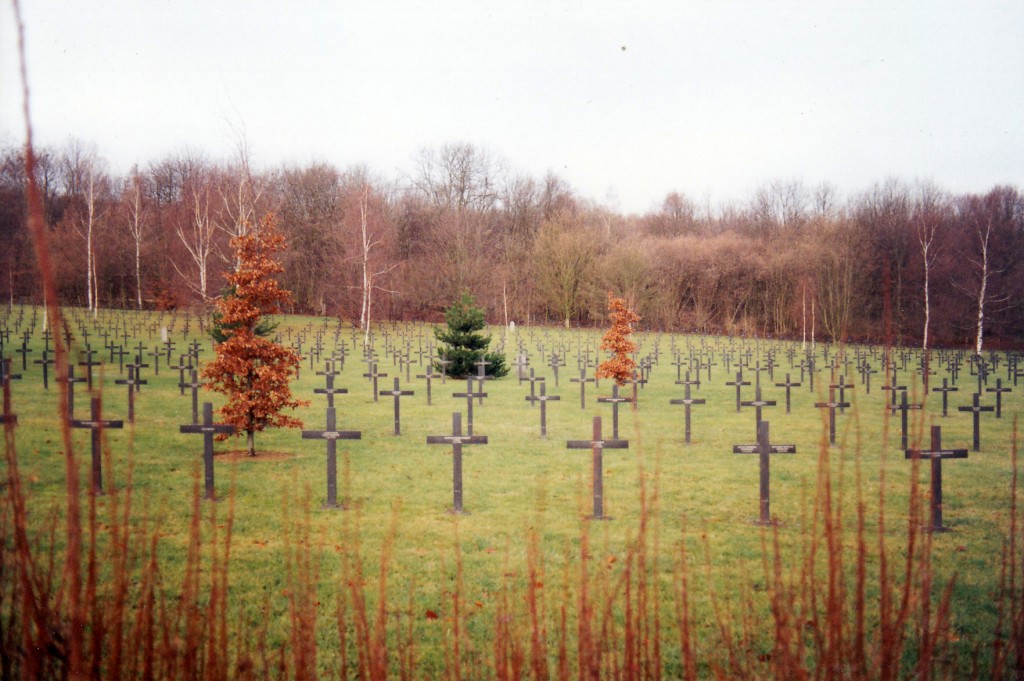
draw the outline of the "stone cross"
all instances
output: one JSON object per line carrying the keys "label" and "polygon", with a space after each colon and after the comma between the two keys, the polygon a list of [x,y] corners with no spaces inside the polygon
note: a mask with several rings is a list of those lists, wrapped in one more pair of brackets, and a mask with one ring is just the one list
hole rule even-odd
{"label": "stone cross", "polygon": [[524,379],[530,383],[530,396],[531,398],[535,397],[535,386],[538,382],[543,384],[546,380],[545,377],[541,377],[535,376],[533,368],[530,368],[530,373],[528,378]]}
{"label": "stone cross", "polygon": [[953,392],[959,392],[957,387],[948,385],[948,379],[944,377],[942,387],[938,387],[932,388],[932,392],[940,392],[942,395],[942,416],[946,417],[948,413],[948,393]]}
{"label": "stone cross", "polygon": [[755,407],[755,424],[762,423],[762,408],[766,406],[776,406],[776,401],[772,400],[766,400],[762,399],[760,386],[759,383],[755,387],[755,399],[741,402],[741,406],[748,407]]}
{"label": "stone cross", "polygon": [[743,381],[742,375],[742,371],[739,372],[737,372],[735,380],[726,382],[726,385],[735,386],[736,396],[735,394],[736,410],[738,414],[741,410],[741,390],[743,386],[750,386],[750,381]]}
{"label": "stone cross", "polygon": [[834,388],[838,388],[839,394],[840,412],[841,414],[845,414],[845,407],[850,405],[845,401],[845,390],[854,388],[853,383],[846,383],[845,376],[841,376],[837,383],[829,385],[830,390]]}
{"label": "stone cross", "polygon": [[[473,391],[473,378],[466,378],[467,382],[467,387],[465,392],[453,393],[453,397],[463,398],[467,398],[467,427],[469,436],[473,436],[473,399],[487,397],[487,393],[481,392],[478,393]],[[461,414],[459,414],[460,419],[461,421]]]}
{"label": "stone cross", "polygon": [[178,384],[183,390],[186,386],[191,389],[192,405],[192,424],[198,424],[198,391],[204,384],[199,382],[196,369],[191,369],[191,381],[187,383]]}
{"label": "stone cross", "polygon": [[210,501],[216,501],[214,482],[213,449],[214,436],[218,434],[231,434],[235,432],[235,427],[228,424],[217,424],[213,423],[212,403],[206,401],[203,405],[203,422],[179,426],[179,433],[198,433],[203,435],[204,441],[204,484],[205,490],[204,499]]}
{"label": "stone cross", "polygon": [[545,383],[542,382],[540,386],[540,392],[539,396],[531,395],[524,397],[527,401],[540,403],[540,419],[541,437],[546,437],[547,432],[546,405],[547,401],[559,401],[561,396],[553,395],[547,395]]}
{"label": "stone cross", "polygon": [[101,363],[93,360],[93,356],[98,352],[88,347],[82,353],[86,357],[85,361],[79,362],[78,365],[86,367],[86,375],[87,389],[92,392],[93,386],[93,367],[100,366]]}
{"label": "stone cross", "polygon": [[179,381],[178,385],[180,390],[180,395],[184,396],[184,390],[186,386],[185,379],[185,372],[193,368],[191,362],[186,361],[187,357],[189,360],[191,355],[185,354],[179,356],[179,365],[170,365],[168,359],[168,365],[170,369],[177,370],[179,371]]}
{"label": "stone cross", "polygon": [[791,409],[791,389],[795,387],[800,387],[801,383],[792,381],[789,373],[786,373],[785,378],[785,382],[775,384],[776,387],[784,387],[786,390],[786,413],[790,415]]}
{"label": "stone cross", "polygon": [[427,396],[427,404],[432,405],[432,379],[436,376],[433,372],[433,364],[429,363],[424,374],[418,374],[416,378],[426,380]]}
{"label": "stone cross", "polygon": [[93,492],[103,495],[101,455],[101,433],[104,428],[118,429],[123,428],[123,420],[102,420],[101,415],[101,402],[99,397],[95,396],[91,400],[91,419],[71,419],[69,425],[73,428],[87,429],[91,430],[91,483]]}
{"label": "stone cross", "polygon": [[590,449],[592,453],[592,472],[593,520],[611,520],[603,515],[603,449],[628,449],[628,441],[615,438],[608,440],[603,439],[601,417],[595,416],[593,420],[592,440],[569,440],[566,445],[568,449]]}
{"label": "stone cross", "polygon": [[580,374],[579,378],[574,378],[570,379],[570,382],[580,383],[580,397],[581,409],[585,409],[585,401],[586,383],[596,383],[596,378],[587,378],[587,369],[585,367],[580,369]]}
{"label": "stone cross", "polygon": [[980,451],[980,416],[981,412],[990,412],[994,411],[994,406],[981,406],[979,402],[981,396],[977,393],[973,393],[973,406],[962,406],[957,409],[962,412],[973,412],[973,451],[977,452]]}
{"label": "stone cross", "polygon": [[326,388],[316,388],[313,390],[314,394],[323,394],[327,395],[327,399],[328,407],[333,408],[334,406],[334,394],[347,394],[348,390],[344,388],[334,388],[334,382],[335,372],[326,372]]}
{"label": "stone cross", "polygon": [[338,431],[336,425],[336,413],[334,407],[328,407],[326,411],[326,426],[324,430],[302,430],[302,439],[321,439],[326,441],[327,445],[327,500],[325,504],[325,508],[338,508],[337,497],[337,476],[336,449],[337,439],[361,439],[361,431]]}
{"label": "stone cross", "polygon": [[684,405],[685,413],[685,444],[691,444],[691,409],[692,405],[705,404],[707,400],[691,398],[691,381],[689,381],[689,372],[687,372],[687,381],[677,381],[677,383],[682,383],[685,387],[684,398],[680,399],[671,399],[669,404],[678,405]]}
{"label": "stone cross", "polygon": [[394,435],[400,435],[400,397],[414,395],[413,391],[400,389],[398,376],[393,378],[394,384],[393,390],[381,390],[379,394],[382,396],[392,396],[394,399]]}
{"label": "stone cross", "polygon": [[901,412],[901,449],[907,449],[908,445],[908,410],[922,410],[923,404],[909,404],[906,391],[901,392],[901,402],[899,406],[891,407],[891,413],[895,414],[897,410]]}
{"label": "stone cross", "polygon": [[67,416],[69,419],[73,418],[75,402],[74,401],[74,385],[77,383],[82,383],[86,382],[86,378],[74,377],[74,365],[68,364],[67,369],[67,379],[57,378],[58,382],[66,381],[68,385],[66,406],[67,408]]}
{"label": "stone cross", "polygon": [[128,386],[128,419],[129,423],[134,423],[134,410],[135,394],[139,385],[148,383],[148,381],[136,378],[136,367],[133,365],[128,365],[128,379],[116,379],[115,384]]}
{"label": "stone cross", "polygon": [[55,364],[56,360],[50,357],[50,352],[45,348],[42,353],[42,358],[34,360],[33,363],[42,366],[43,384],[45,390],[48,390],[49,376],[49,366]]}
{"label": "stone cross", "polygon": [[375,361],[370,363],[370,368],[368,372],[363,374],[363,377],[369,378],[372,380],[373,392],[373,401],[378,402],[378,379],[389,376],[385,373],[379,373],[377,369],[377,364]]}
{"label": "stone cross", "polygon": [[17,416],[12,412],[10,382],[13,379],[21,379],[20,375],[10,373],[10,366],[11,360],[8,358],[0,358],[0,388],[2,388],[2,413],[0,413],[0,424],[7,426],[12,426],[17,424]]}
{"label": "stone cross", "polygon": [[608,403],[612,405],[613,417],[613,429],[612,440],[619,440],[619,408],[620,404],[625,403],[632,402],[634,398],[628,398],[620,396],[619,391],[619,387],[617,383],[613,383],[612,390],[612,395],[609,397],[597,397],[597,403]]}
{"label": "stone cross", "polygon": [[[835,446],[836,428],[836,408],[840,408],[845,405],[841,402],[835,402],[835,388],[829,387],[829,400],[826,402],[819,402],[814,405],[817,408],[825,408],[829,409],[829,442],[830,446]],[[844,406],[850,406],[848,403]]]}
{"label": "stone cross", "polygon": [[[453,504],[452,513],[459,514],[464,513],[463,502],[462,455],[462,446],[473,444],[488,444],[488,436],[463,435],[461,427],[461,413],[455,411],[452,416],[452,435],[427,436],[426,444],[448,444],[452,445],[453,461]],[[470,404],[473,398],[469,398]]]}
{"label": "stone cross", "polygon": [[931,524],[927,529],[931,532],[943,532],[950,531],[943,525],[942,506],[942,459],[964,459],[969,457],[966,449],[941,449],[941,427],[932,425],[931,432],[931,441],[929,450],[905,450],[905,459],[930,459],[931,463]]}
{"label": "stone cross", "polygon": [[750,445],[733,445],[733,453],[744,454],[759,454],[760,479],[759,483],[760,493],[760,512],[758,520],[753,522],[757,525],[767,526],[777,523],[770,515],[770,454],[789,454],[796,453],[796,445],[792,444],[779,445],[770,443],[768,421],[761,421],[757,427],[757,443]]}
{"label": "stone cross", "polygon": [[996,397],[995,414],[997,419],[1001,419],[1002,394],[1012,392],[1011,388],[1002,386],[1002,378],[996,378],[996,388],[986,388],[985,392],[995,393]]}

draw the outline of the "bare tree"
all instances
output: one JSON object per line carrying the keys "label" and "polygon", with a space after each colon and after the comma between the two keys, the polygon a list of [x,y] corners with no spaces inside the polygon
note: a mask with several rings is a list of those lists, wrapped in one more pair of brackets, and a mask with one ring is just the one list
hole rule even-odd
{"label": "bare tree", "polygon": [[132,170],[124,191],[124,199],[127,209],[126,225],[134,247],[134,260],[136,299],[137,309],[142,310],[141,255],[141,250],[145,229],[145,221],[143,209],[144,179],[136,166]]}
{"label": "bare tree", "polygon": [[77,140],[70,140],[62,156],[61,163],[66,195],[72,199],[81,201],[82,215],[73,224],[75,230],[85,243],[86,269],[85,275],[87,308],[95,315],[98,311],[98,285],[96,247],[103,200],[105,199],[109,189],[109,178],[102,168],[103,164],[94,145],[86,145]]}
{"label": "bare tree", "polygon": [[398,263],[380,263],[377,257],[383,242],[383,230],[380,224],[381,212],[378,202],[371,216],[370,187],[365,184],[358,202],[359,214],[359,233],[361,284],[360,324],[364,334],[364,345],[369,345],[369,335],[372,311],[373,291],[378,290],[395,295],[396,290],[387,289],[377,284],[378,278],[387,274],[397,267]]}
{"label": "bare tree", "polygon": [[923,270],[923,297],[924,319],[922,334],[922,351],[927,354],[929,346],[929,338],[931,315],[931,277],[938,255],[937,235],[943,222],[942,209],[943,198],[937,188],[930,184],[920,186],[914,207],[913,218],[915,231],[922,258]]}
{"label": "bare tree", "polygon": [[208,277],[211,257],[214,251],[214,236],[216,228],[210,212],[210,189],[209,182],[199,176],[193,176],[189,189],[189,220],[175,224],[175,232],[191,257],[194,273],[188,275],[172,260],[174,268],[192,290],[199,295],[204,305],[208,300]]}

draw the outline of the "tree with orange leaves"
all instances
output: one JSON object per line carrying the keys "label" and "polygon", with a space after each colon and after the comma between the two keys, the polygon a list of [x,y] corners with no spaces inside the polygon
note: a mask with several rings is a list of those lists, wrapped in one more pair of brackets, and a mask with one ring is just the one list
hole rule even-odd
{"label": "tree with orange leaves", "polygon": [[610,290],[608,294],[609,301],[608,306],[612,327],[604,334],[600,348],[612,352],[612,357],[600,364],[596,373],[597,378],[613,378],[620,387],[632,378],[635,368],[635,363],[631,356],[636,350],[636,346],[630,339],[633,329],[633,324],[639,321],[640,317],[627,307],[624,299],[615,297]]}
{"label": "tree with orange leaves", "polygon": [[289,382],[298,369],[301,360],[297,353],[267,338],[274,328],[264,316],[279,312],[282,305],[290,300],[291,293],[280,288],[274,276],[284,270],[274,256],[286,248],[285,238],[277,232],[275,216],[268,214],[260,222],[258,228],[234,237],[230,243],[235,252],[237,268],[226,276],[230,287],[217,301],[212,334],[216,343],[216,358],[203,369],[202,376],[211,380],[207,388],[228,395],[228,403],[219,410],[226,423],[234,425],[238,434],[245,432],[250,456],[255,456],[254,433],[271,427],[302,427],[300,419],[281,413],[309,403],[292,398]]}

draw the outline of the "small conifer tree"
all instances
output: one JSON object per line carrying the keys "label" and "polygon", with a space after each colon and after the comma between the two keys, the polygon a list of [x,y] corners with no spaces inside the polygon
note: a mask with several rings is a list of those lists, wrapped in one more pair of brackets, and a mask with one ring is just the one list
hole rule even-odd
{"label": "small conifer tree", "polygon": [[610,290],[608,294],[609,301],[608,306],[612,327],[604,334],[600,348],[611,352],[613,356],[599,365],[596,374],[597,378],[613,378],[620,387],[632,377],[635,369],[635,363],[631,356],[636,350],[636,345],[630,339],[633,329],[633,325],[640,320],[639,316],[627,307],[624,299],[615,297]]}
{"label": "small conifer tree", "polygon": [[306,406],[309,402],[293,399],[289,384],[300,363],[297,353],[267,338],[275,327],[263,316],[281,311],[280,306],[290,300],[290,292],[280,288],[274,276],[284,270],[273,256],[286,248],[284,237],[277,232],[274,217],[267,214],[256,228],[231,240],[238,264],[234,271],[226,275],[229,287],[218,301],[211,333],[216,343],[216,358],[202,370],[203,377],[210,379],[209,389],[226,394],[229,401],[219,410],[225,422],[235,426],[238,434],[245,432],[250,456],[255,456],[254,433],[270,427],[302,427],[301,420],[282,413],[284,409]]}
{"label": "small conifer tree", "polygon": [[486,352],[491,340],[491,336],[479,333],[485,326],[483,310],[475,306],[472,296],[467,292],[463,292],[459,300],[452,304],[445,312],[446,328],[436,327],[434,331],[436,339],[444,345],[438,351],[440,359],[449,361],[444,372],[456,379],[478,374],[477,364],[482,357],[488,363],[485,369],[486,375],[493,378],[504,376],[509,372],[503,354]]}

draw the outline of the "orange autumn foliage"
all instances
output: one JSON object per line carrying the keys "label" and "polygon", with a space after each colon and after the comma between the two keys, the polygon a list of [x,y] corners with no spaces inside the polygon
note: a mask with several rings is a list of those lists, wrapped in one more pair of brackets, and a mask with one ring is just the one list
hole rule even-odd
{"label": "orange autumn foliage", "polygon": [[615,297],[609,292],[609,316],[612,322],[612,327],[603,336],[600,348],[612,352],[612,357],[599,365],[596,374],[597,378],[613,378],[620,387],[632,377],[635,369],[635,363],[631,356],[636,350],[636,346],[630,339],[633,329],[633,324],[639,321],[640,317],[627,307],[623,299]]}
{"label": "orange autumn foliage", "polygon": [[255,454],[253,433],[272,427],[302,427],[300,419],[282,413],[282,410],[308,405],[307,401],[294,399],[290,389],[290,381],[297,372],[300,361],[298,353],[262,336],[269,332],[263,316],[279,312],[290,299],[291,293],[281,288],[275,278],[283,269],[274,256],[286,248],[285,237],[276,231],[276,219],[269,213],[256,228],[231,240],[238,264],[236,270],[226,275],[230,288],[216,303],[218,312],[216,358],[203,369],[202,376],[211,380],[207,388],[228,395],[228,402],[219,411],[225,422],[235,426],[238,434],[247,433],[250,456]]}

